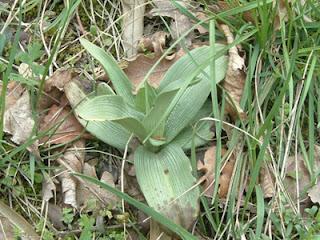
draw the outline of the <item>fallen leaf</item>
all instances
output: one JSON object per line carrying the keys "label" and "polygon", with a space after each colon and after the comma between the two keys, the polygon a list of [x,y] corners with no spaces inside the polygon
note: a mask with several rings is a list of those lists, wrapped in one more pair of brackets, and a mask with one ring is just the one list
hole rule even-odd
{"label": "fallen leaf", "polygon": [[44,180],[42,184],[42,199],[47,202],[52,198],[53,198],[56,192],[56,186],[52,179],[49,175],[45,173],[44,176]]}
{"label": "fallen leaf", "polygon": [[[152,8],[151,14],[154,16],[164,16],[172,18],[170,26],[172,37],[175,40],[179,39],[180,37],[192,28],[192,23],[189,17],[180,12],[173,4],[170,0],[153,0],[153,4],[156,6],[153,10]],[[191,46],[194,33],[192,31],[184,38],[186,42],[184,43],[188,46]],[[188,8],[190,11],[191,1],[187,0],[186,0],[182,1],[179,1],[179,4],[183,7]]]}
{"label": "fallen leaf", "polygon": [[[152,56],[139,55],[135,60],[131,61],[128,62],[128,66],[124,70],[127,75],[135,87],[136,88],[156,62],[158,61],[160,57],[159,56],[155,56],[151,57]],[[160,82],[164,75],[174,62],[178,60],[180,57],[184,55],[184,51],[180,50],[174,55],[174,58],[170,60],[164,58],[157,66],[154,70],[150,76],[148,80],[149,84],[155,88],[159,86]]]}
{"label": "fallen leaf", "polygon": [[[240,118],[243,119],[247,116],[240,106],[240,101],[243,93],[245,82],[246,77],[245,70],[245,66],[244,59],[239,55],[237,46],[234,46],[229,49],[229,60],[228,67],[225,79],[223,82],[223,86],[226,91],[229,95],[231,99],[227,98],[228,101],[226,107],[226,112],[230,114],[233,119],[236,119],[239,113]],[[232,44],[234,40],[232,33],[227,25],[221,24],[220,26],[225,35],[228,44]]]}
{"label": "fallen leaf", "polygon": [[[197,12],[196,15],[197,18],[202,21],[208,19],[208,16],[203,12]],[[203,27],[202,25],[198,25],[196,28],[199,32],[201,34],[205,34],[209,32],[207,28]]]}
{"label": "fallen leaf", "polygon": [[[83,127],[71,112],[71,108],[67,107],[60,107],[56,105],[52,105],[49,110],[46,116],[44,116],[40,124],[40,131],[47,131],[54,128],[54,133],[51,135],[43,137],[40,141],[41,143],[54,144],[66,143],[71,141],[75,139],[85,132]],[[83,134],[84,139],[89,134]]]}
{"label": "fallen leaf", "polygon": [[310,190],[309,188],[308,195],[313,203],[318,203],[319,205],[320,201],[320,181],[318,181],[316,185],[314,185]]}
{"label": "fallen leaf", "polygon": [[56,229],[61,230],[65,229],[65,227],[62,218],[63,220],[63,212],[61,206],[50,203],[48,203],[48,218],[50,222]]}
{"label": "fallen leaf", "polygon": [[159,32],[156,32],[149,37],[144,37],[140,39],[139,43],[139,47],[142,51],[143,52],[146,50],[148,50],[155,53],[157,55],[161,55],[163,52],[163,48],[165,47],[166,41],[169,35],[167,32],[161,31],[157,31]]}
{"label": "fallen leaf", "polygon": [[65,69],[67,70],[59,70],[55,71],[53,75],[45,81],[45,91],[48,92],[49,92],[55,88],[60,89],[58,90],[62,91],[64,87],[74,76],[75,75],[73,71],[69,69]]}
{"label": "fallen leaf", "polygon": [[[8,101],[8,104],[4,114],[4,131],[12,135],[12,141],[18,144],[22,144],[31,136],[33,128],[35,123],[33,119],[32,114],[29,91],[24,90],[20,98],[16,102],[12,102]],[[34,144],[37,145],[37,143]]]}
{"label": "fallen leaf", "polygon": [[267,169],[267,165],[265,165],[261,168],[260,173],[260,177],[259,175],[261,187],[265,198],[270,198],[274,196],[275,194],[274,180],[271,175],[271,172]]}
{"label": "fallen leaf", "polygon": [[[84,156],[85,158],[84,149],[85,145],[83,139],[73,144],[72,148],[67,149],[63,156],[56,161],[63,166],[66,165],[74,171],[81,173],[83,168],[84,162]],[[65,204],[73,206],[75,208],[79,207],[78,206],[76,195],[77,191],[77,186],[78,182],[77,179],[70,174],[67,167],[67,169],[62,171],[58,176],[59,180],[60,180],[63,197],[63,201]]]}
{"label": "fallen leaf", "polygon": [[[211,146],[213,147],[208,148],[205,153],[203,161],[198,161],[198,170],[205,174],[198,180],[203,183],[204,195],[209,197],[213,197],[214,188],[215,172],[216,150],[216,146]],[[227,196],[230,182],[233,171],[234,163],[234,159],[231,157],[222,167],[219,179],[219,188],[218,193],[220,198],[224,198]],[[226,153],[226,149],[222,149],[222,157]]]}
{"label": "fallen leaf", "polygon": [[277,30],[279,30],[281,26],[281,22],[287,22],[288,20],[288,15],[287,4],[290,4],[291,2],[291,0],[278,0],[276,1],[274,0],[273,3],[274,8],[276,5],[277,7],[277,13],[275,17],[274,25],[274,29]]}
{"label": "fallen leaf", "polygon": [[[108,205],[114,206],[119,200],[116,196],[104,189],[97,185],[92,183],[86,182],[85,186],[81,184],[79,187],[77,196],[79,205],[82,210],[87,210],[91,211],[94,210],[97,212],[102,209]],[[83,174],[90,177],[97,178],[95,167],[85,162],[83,170]],[[104,171],[100,179],[103,182],[113,187],[115,187],[114,179],[111,173]],[[88,209],[88,205],[93,203],[94,200],[95,209]],[[95,193],[93,195],[92,191]]]}
{"label": "fallen leaf", "polygon": [[[288,157],[286,164],[286,175],[284,180],[284,184],[286,188],[287,191],[293,200],[296,201],[298,196],[297,191],[297,184],[298,182],[299,192],[299,199],[300,201],[307,197],[307,191],[310,187],[311,183],[310,182],[310,175],[308,170],[305,165],[303,155],[299,154],[296,156],[292,156]],[[296,167],[296,160],[297,162],[297,170]]]}

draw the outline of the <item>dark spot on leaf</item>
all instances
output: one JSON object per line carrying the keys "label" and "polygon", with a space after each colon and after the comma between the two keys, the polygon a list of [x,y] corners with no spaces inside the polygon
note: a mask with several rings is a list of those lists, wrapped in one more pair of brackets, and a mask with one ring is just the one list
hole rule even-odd
{"label": "dark spot on leaf", "polygon": [[169,172],[168,168],[167,170],[166,168],[164,171],[165,174],[168,174]]}

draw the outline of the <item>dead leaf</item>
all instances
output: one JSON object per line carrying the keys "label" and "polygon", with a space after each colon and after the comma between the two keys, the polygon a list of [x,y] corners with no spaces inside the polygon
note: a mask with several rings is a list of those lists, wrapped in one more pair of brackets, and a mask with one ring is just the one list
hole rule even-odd
{"label": "dead leaf", "polygon": [[49,92],[55,88],[60,89],[58,90],[62,91],[64,87],[74,76],[75,75],[73,71],[69,69],[65,69],[67,70],[59,70],[55,71],[53,75],[45,81],[45,91],[48,92]]}
{"label": "dead leaf", "polygon": [[56,186],[52,179],[49,175],[45,173],[44,176],[44,180],[42,184],[42,199],[47,202],[52,198],[53,198],[56,192]]}
{"label": "dead leaf", "polygon": [[[197,12],[196,15],[197,18],[202,21],[207,19],[209,17],[203,12]],[[199,31],[200,34],[205,34],[209,32],[208,29],[207,29],[201,25],[199,25],[195,28]]]}
{"label": "dead leaf", "polygon": [[[85,145],[83,140],[78,142],[74,143],[72,148],[67,149],[63,156],[57,160],[62,166],[66,165],[74,171],[81,173],[83,168],[84,162],[84,149]],[[77,191],[77,184],[78,182],[76,178],[71,175],[67,169],[61,172],[58,176],[61,183],[61,187],[63,195],[63,201],[65,204],[73,206],[74,208],[78,207],[76,195]]]}
{"label": "dead leaf", "polygon": [[[172,18],[170,26],[172,37],[175,40],[179,39],[180,37],[192,28],[192,23],[189,17],[180,12],[172,3],[170,0],[153,0],[154,5],[157,6],[150,12],[154,16],[164,16]],[[194,33],[190,32],[185,38],[186,42],[185,42],[187,46],[191,46]],[[191,1],[189,0],[185,0],[183,1],[179,1],[179,4],[184,7],[189,9],[190,11]]]}
{"label": "dead leaf", "polygon": [[[198,161],[198,170],[205,174],[198,180],[203,183],[203,187],[205,196],[211,197],[213,196],[214,188],[215,170],[215,166],[216,146],[211,146],[213,147],[208,148],[206,152],[205,153],[203,163],[202,161]],[[219,188],[218,193],[220,198],[224,198],[227,196],[230,182],[233,171],[234,163],[234,159],[230,158],[222,167],[219,179]],[[222,156],[226,153],[226,149],[222,149]]]}
{"label": "dead leaf", "polygon": [[[108,205],[113,205],[120,200],[116,196],[104,189],[97,185],[92,183],[86,182],[85,186],[82,183],[79,187],[77,194],[77,198],[79,205],[83,212],[87,210],[91,211],[94,209],[88,209],[88,203],[92,204],[94,200],[95,207],[94,211],[98,212],[100,210]],[[97,178],[95,167],[85,162],[83,170],[83,174],[90,177]],[[113,187],[115,187],[114,179],[111,173],[105,171],[102,175],[100,180],[105,183]],[[93,195],[92,191],[95,193]]]}
{"label": "dead leaf", "polygon": [[265,165],[261,168],[260,173],[260,182],[262,189],[265,198],[270,198],[274,196],[275,195],[274,180],[271,175],[271,172],[267,169],[267,165]]}
{"label": "dead leaf", "polygon": [[[56,105],[52,105],[49,110],[46,116],[44,116],[40,124],[40,131],[47,131],[51,129],[55,129],[53,135],[43,137],[40,141],[41,143],[54,144],[61,144],[69,142],[75,139],[81,135],[84,131],[83,127],[74,116],[69,107],[60,107]],[[88,134],[83,134],[84,138],[88,137]],[[54,127],[59,126],[56,128]]]}
{"label": "dead leaf", "polygon": [[[236,119],[239,113],[240,118],[243,119],[247,116],[240,106],[240,101],[243,93],[245,82],[246,77],[245,70],[245,63],[243,58],[239,55],[237,46],[234,46],[229,49],[229,60],[228,67],[225,79],[223,83],[224,88],[229,95],[231,99],[227,103],[226,108],[226,112],[230,114],[233,119]],[[234,40],[232,33],[227,25],[222,24],[220,26],[225,35],[228,44],[232,44]]]}
{"label": "dead leaf", "polygon": [[[136,88],[156,62],[159,60],[159,56],[155,56],[151,57],[151,56],[140,55],[133,61],[129,61],[128,63],[128,67],[124,69],[125,72],[135,87]],[[178,60],[184,54],[182,50],[180,50],[175,54],[173,59],[172,60],[164,59],[159,64],[152,73],[149,78],[149,84],[154,87],[158,87],[164,75],[174,62]]]}
{"label": "dead leaf", "polygon": [[[4,131],[12,135],[12,141],[18,144],[22,144],[31,136],[33,128],[35,123],[33,119],[32,114],[29,91],[24,90],[19,98],[14,102],[15,97],[12,98],[12,102],[8,101],[7,107],[5,111],[4,118]],[[10,92],[9,95],[13,93]],[[37,145],[37,143],[34,144]]]}
{"label": "dead leaf", "polygon": [[288,20],[288,16],[287,3],[290,4],[291,2],[291,0],[282,0],[276,1],[274,0],[273,3],[274,8],[277,4],[277,14],[275,18],[274,24],[274,28],[275,30],[279,30],[281,26],[281,22],[287,22]]}
{"label": "dead leaf", "polygon": [[157,55],[161,55],[165,46],[166,42],[166,38],[167,39],[169,35],[167,32],[161,31],[157,31],[159,32],[156,32],[149,37],[144,37],[140,39],[139,43],[139,47],[142,51],[143,53],[146,49],[147,50],[154,52]]}
{"label": "dead leaf", "polygon": [[50,203],[48,203],[48,217],[50,221],[55,228],[59,230],[61,230],[65,229],[65,227],[62,218],[63,220],[63,212],[61,206]]}
{"label": "dead leaf", "polygon": [[320,181],[318,181],[316,185],[314,185],[310,190],[309,188],[308,195],[313,203],[318,203],[319,205],[320,201]]}
{"label": "dead leaf", "polygon": [[[310,175],[308,170],[305,165],[303,155],[299,154],[296,156],[297,157],[293,156],[288,157],[286,164],[286,176],[284,180],[284,184],[286,188],[287,191],[293,200],[296,201],[297,199],[297,184],[298,182],[299,192],[299,200],[302,200],[307,197],[307,191],[310,187]],[[297,170],[299,171],[296,171],[296,160],[297,162]]]}

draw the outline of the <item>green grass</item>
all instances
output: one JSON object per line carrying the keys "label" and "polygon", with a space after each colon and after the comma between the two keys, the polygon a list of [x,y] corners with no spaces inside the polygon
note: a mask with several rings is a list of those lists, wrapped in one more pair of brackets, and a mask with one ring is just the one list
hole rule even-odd
{"label": "green grass", "polygon": [[[241,5],[216,13],[208,7],[213,1],[199,1],[208,13],[209,19],[196,22],[210,30],[209,36],[204,36],[211,46],[218,42],[225,41],[223,34],[218,28],[219,23],[227,24],[233,32],[235,39],[234,45],[241,44],[246,56],[246,82],[241,102],[241,106],[247,114],[247,119],[234,121],[225,116],[224,111],[228,95],[219,83],[215,82],[215,69],[213,63],[209,76],[212,80],[211,92],[213,109],[211,116],[203,121],[215,122],[215,137],[211,143],[217,145],[215,189],[213,198],[201,197],[201,210],[194,229],[197,234],[212,239],[284,239],[318,239],[320,232],[320,215],[317,204],[305,204],[289,195],[298,187],[297,181],[293,189],[287,189],[284,181],[287,177],[286,166],[289,157],[301,154],[310,178],[310,185],[316,184],[320,171],[318,165],[320,160],[315,150],[319,144],[320,112],[320,82],[319,75],[320,27],[319,2],[315,0],[307,0],[302,7],[300,0],[290,4],[287,22],[282,21],[279,30],[275,30],[273,24],[278,11],[269,0],[262,1],[242,1]],[[33,61],[42,66],[42,78],[36,74],[32,80],[23,80],[31,94],[35,121],[39,120],[39,114],[36,109],[39,99],[45,96],[43,92],[45,77],[58,68],[65,67],[76,67],[82,76],[88,76],[92,79],[96,78],[94,69],[100,65],[85,54],[78,41],[84,33],[79,30],[79,23],[76,19],[78,14],[86,33],[87,39],[106,49],[119,61],[123,56],[121,45],[121,9],[118,1],[80,0],[70,1],[70,8],[64,8],[62,1],[54,1],[47,6],[41,1],[28,1],[27,5],[20,8],[20,0],[13,10],[9,5],[0,4],[0,28],[2,29],[8,16],[15,16],[2,31],[8,39],[3,45],[3,34],[0,38],[0,65],[2,89],[0,103],[0,198],[17,213],[24,217],[37,231],[48,239],[54,239],[58,236],[62,236],[66,239],[74,239],[84,222],[92,223],[90,215],[75,213],[69,236],[57,230],[47,221],[47,217],[42,210],[41,183],[45,174],[53,173],[59,167],[54,161],[62,154],[55,152],[56,146],[40,146],[40,158],[27,150],[36,140],[53,132],[38,132],[35,127],[33,136],[18,147],[10,141],[10,136],[3,133],[3,120],[7,84],[12,81],[11,74],[16,72],[16,67],[22,62],[17,57],[17,53],[22,51],[19,43],[21,32],[27,29],[30,39],[24,49],[36,42],[40,43],[43,54]],[[120,169],[123,153],[97,140],[89,140],[86,146],[86,152],[95,156],[99,159],[109,159],[113,167]],[[220,169],[232,153],[235,157],[235,163],[228,194],[226,200],[218,197],[219,177]],[[106,233],[100,233],[93,227],[84,231],[94,239],[109,239],[111,229],[115,229],[113,240],[123,238],[123,225],[112,220],[106,227]],[[268,169],[273,177],[275,195],[271,198],[265,199],[259,178],[262,167]],[[130,207],[125,210],[131,213],[127,229],[134,229],[141,236],[147,237],[146,233],[139,229],[139,223],[135,216],[136,208]],[[122,198],[161,221],[166,221],[145,206],[120,192],[114,192]],[[190,154],[194,173],[199,174],[196,170],[197,154],[204,149],[192,147]],[[212,47],[209,53],[212,63],[220,55],[226,53],[231,45],[218,52]],[[187,34],[186,33],[169,47],[162,57],[171,52]],[[255,22],[251,23],[243,18],[245,11],[250,11]],[[187,9],[175,2],[176,6],[185,14],[194,18]],[[223,158],[219,155],[223,146],[229,150]],[[302,170],[297,168],[293,175],[298,180]],[[39,21],[45,22],[47,29],[39,29]],[[165,29],[168,24],[159,22],[160,28]],[[178,227],[182,236],[189,236],[186,232]],[[44,9],[57,13],[53,17]],[[145,76],[145,81],[150,77],[151,72]],[[117,206],[116,211],[122,212],[121,207]],[[66,149],[67,143],[59,146]],[[313,20],[308,23],[307,17]],[[176,228],[168,223],[168,227]],[[225,123],[229,123],[228,129]]]}

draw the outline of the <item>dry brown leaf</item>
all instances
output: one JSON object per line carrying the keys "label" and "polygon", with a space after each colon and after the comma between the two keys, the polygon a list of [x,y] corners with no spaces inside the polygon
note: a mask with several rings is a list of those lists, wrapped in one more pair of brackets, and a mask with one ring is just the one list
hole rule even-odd
{"label": "dry brown leaf", "polygon": [[[85,145],[83,140],[74,143],[72,148],[67,149],[63,156],[57,160],[62,166],[66,165],[74,171],[81,173],[83,168],[84,162],[84,147]],[[73,206],[75,208],[79,207],[78,206],[76,195],[77,191],[77,186],[78,182],[76,178],[71,175],[68,170],[63,170],[58,176],[61,183],[61,187],[63,196],[63,201],[65,204]]]}
{"label": "dry brown leaf", "polygon": [[262,167],[260,171],[260,182],[262,189],[265,198],[270,198],[274,196],[275,195],[274,180],[271,175],[271,173],[267,168],[266,164],[265,166]]}
{"label": "dry brown leaf", "polygon": [[281,22],[283,21],[287,22],[288,20],[288,14],[287,7],[287,3],[290,4],[291,2],[291,0],[279,0],[275,1],[275,0],[273,2],[273,6],[277,6],[276,5],[278,2],[277,10],[277,14],[275,18],[274,24],[274,28],[275,30],[279,30],[281,26]]}
{"label": "dry brown leaf", "polygon": [[[203,12],[197,12],[196,15],[197,18],[202,21],[207,19],[209,17]],[[199,31],[200,34],[205,34],[209,32],[208,29],[207,29],[201,25],[199,25],[195,28]]]}
{"label": "dry brown leaf", "polygon": [[[225,79],[222,85],[229,95],[232,101],[228,101],[226,107],[226,112],[230,114],[233,119],[237,119],[238,113],[242,119],[246,117],[245,113],[240,106],[240,101],[243,93],[245,82],[246,77],[245,70],[245,65],[244,58],[241,57],[238,52],[238,47],[234,46],[229,49],[229,60],[228,67]],[[232,33],[227,25],[222,24],[220,26],[225,35],[228,44],[232,44],[234,40]]]}
{"label": "dry brown leaf", "polygon": [[163,47],[164,49],[166,42],[166,38],[170,35],[166,32],[162,31],[157,31],[159,32],[156,32],[149,37],[144,37],[140,39],[139,43],[139,47],[142,51],[143,53],[146,49],[147,50],[154,52],[157,55],[161,55],[163,52]]}
{"label": "dry brown leaf", "polygon": [[[9,100],[7,105],[6,103],[6,108],[4,116],[4,131],[12,135],[11,140],[16,143],[19,144],[23,143],[31,136],[33,128],[35,123],[32,117],[32,113],[30,100],[30,96],[28,90],[24,90],[19,98],[14,103],[15,97],[13,97]],[[9,95],[14,93],[10,92]],[[37,143],[34,144],[37,145]]]}
{"label": "dry brown leaf", "polygon": [[[308,170],[305,165],[303,155],[299,154],[296,156],[297,157],[293,156],[288,157],[286,164],[286,176],[284,180],[284,184],[286,188],[287,192],[288,192],[292,199],[297,200],[297,183],[298,181],[299,193],[299,199],[302,200],[307,197],[306,193],[310,186],[310,175]],[[296,157],[297,159],[297,170],[299,171],[296,171]],[[296,173],[298,174],[298,178],[296,177]]]}
{"label": "dry brown leaf", "polygon": [[[80,136],[84,132],[84,128],[78,121],[72,113],[71,115],[71,109],[68,107],[60,107],[56,105],[52,105],[49,110],[46,116],[44,116],[40,124],[40,131],[45,131],[49,130],[53,128],[55,129],[53,135],[43,137],[40,141],[41,143],[54,144],[66,143],[71,141]],[[87,137],[88,135],[84,133],[83,137]],[[58,126],[57,129],[53,127]]]}
{"label": "dry brown leaf", "polygon": [[65,85],[74,77],[74,73],[72,70],[68,69],[64,70],[57,70],[51,77],[46,80],[45,85],[45,91],[48,92],[52,91],[55,88],[60,89],[58,90],[62,91]]}
{"label": "dry brown leaf", "polygon": [[[144,78],[148,72],[159,59],[159,56],[149,57],[144,55],[140,55],[133,61],[128,62],[128,67],[124,70],[127,75],[131,81],[135,88],[138,87],[139,84]],[[180,50],[175,54],[173,60],[163,59],[150,76],[149,81],[150,85],[154,87],[158,87],[163,77],[166,72],[175,61],[176,61],[184,54],[182,50]]]}
{"label": "dry brown leaf", "polygon": [[45,174],[44,176],[44,180],[42,184],[42,199],[47,202],[52,198],[53,198],[56,193],[56,186],[52,179],[49,175]]}
{"label": "dry brown leaf", "polygon": [[[229,1],[220,0],[218,1],[217,1],[216,5],[209,6],[209,10],[210,8],[213,12],[218,13],[222,11],[226,11],[231,9],[233,8],[240,7],[240,5],[239,1],[235,0]],[[242,16],[245,21],[254,23],[255,21],[254,19],[252,10],[250,11],[245,11]],[[239,17],[239,15],[236,16]]]}
{"label": "dry brown leaf", "polygon": [[308,195],[313,203],[317,203],[320,204],[320,181],[318,181],[316,185],[314,185],[310,190],[309,188]]}
{"label": "dry brown leaf", "polygon": [[[86,210],[89,202],[95,201],[96,208],[95,211],[98,211],[110,204],[110,205],[114,206],[119,200],[116,196],[106,190],[95,184],[91,183],[86,183],[86,185],[81,184],[78,189],[77,196],[78,203],[82,210]],[[85,162],[83,170],[83,174],[90,177],[97,178],[95,167]],[[114,179],[111,173],[105,171],[102,175],[100,180],[105,183],[113,187],[115,187]],[[93,190],[95,194],[92,193]],[[92,210],[91,208],[87,210]]]}
{"label": "dry brown leaf", "polygon": [[[203,182],[203,187],[205,196],[211,197],[213,196],[214,188],[215,170],[215,166],[216,146],[211,146],[213,147],[208,148],[206,152],[205,153],[203,163],[202,161],[198,161],[198,170],[205,174],[200,178],[199,182],[200,181]],[[224,165],[221,170],[220,176],[219,179],[219,188],[218,193],[220,198],[224,198],[227,196],[230,182],[233,171],[234,163],[234,159],[230,158]],[[226,149],[222,149],[222,155],[226,154]]]}
{"label": "dry brown leaf", "polygon": [[62,218],[63,220],[63,212],[61,206],[50,203],[48,203],[48,218],[50,221],[50,222],[56,229],[61,230],[65,229],[65,227]]}
{"label": "dry brown leaf", "polygon": [[[170,26],[171,31],[173,39],[176,40],[178,39],[184,34],[192,28],[192,23],[189,17],[183,14],[172,4],[170,0],[153,0],[153,2],[156,7],[150,12],[154,16],[166,16],[172,18],[172,20]],[[190,32],[185,38],[187,46],[191,46],[193,37],[193,32]],[[182,0],[184,1],[179,1],[179,4],[187,8],[191,6],[191,1],[189,0]]]}

